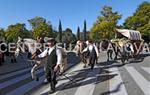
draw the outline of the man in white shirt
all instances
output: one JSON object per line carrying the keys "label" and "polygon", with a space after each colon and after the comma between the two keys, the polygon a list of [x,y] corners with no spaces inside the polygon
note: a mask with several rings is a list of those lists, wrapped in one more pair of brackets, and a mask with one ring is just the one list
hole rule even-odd
{"label": "man in white shirt", "polygon": [[48,81],[49,83],[50,81],[51,91],[50,89],[49,94],[51,94],[55,92],[55,85],[57,84],[56,77],[56,73],[59,66],[62,62],[62,55],[61,50],[56,47],[56,42],[54,38],[48,38],[47,40],[48,44],[48,48],[40,54],[39,53],[38,58],[42,58],[47,57],[47,61],[46,72],[46,77]]}
{"label": "man in white shirt", "polygon": [[89,55],[89,64],[91,67],[91,69],[93,69],[97,59],[99,55],[98,48],[94,45],[92,41],[86,41],[87,47],[81,52],[89,52],[88,57]]}

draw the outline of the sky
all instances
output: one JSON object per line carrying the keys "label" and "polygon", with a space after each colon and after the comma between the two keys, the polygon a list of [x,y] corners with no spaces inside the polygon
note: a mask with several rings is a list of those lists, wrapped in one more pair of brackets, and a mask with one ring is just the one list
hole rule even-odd
{"label": "sky", "polygon": [[122,25],[126,18],[134,13],[139,4],[140,4],[145,1],[146,1],[150,2],[150,0],[0,0],[0,28],[2,28],[6,29],[8,25],[19,23],[25,23],[27,29],[31,29],[31,27],[28,22],[27,20],[28,20],[37,16],[45,18],[48,22],[49,20],[53,26],[54,29],[58,30],[59,20],[60,19],[61,21],[63,30],[65,30],[67,28],[73,29],[72,30],[75,34],[77,30],[78,25],[80,27],[80,31],[84,30],[83,29],[84,20],[86,20],[87,26],[87,30],[91,30],[90,29],[95,21],[96,21],[97,16],[100,16],[100,11],[104,5],[111,6],[113,10],[113,11],[117,11],[118,13],[122,15],[122,18],[119,20],[118,25]]}

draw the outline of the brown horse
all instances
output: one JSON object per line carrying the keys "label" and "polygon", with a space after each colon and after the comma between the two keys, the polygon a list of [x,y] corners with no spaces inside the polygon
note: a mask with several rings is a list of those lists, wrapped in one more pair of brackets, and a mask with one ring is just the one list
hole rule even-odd
{"label": "brown horse", "polygon": [[86,48],[86,43],[83,41],[77,41],[76,45],[74,49],[75,52],[78,57],[80,58],[81,62],[83,62],[84,66],[83,67],[85,68],[87,64],[87,59],[88,59],[86,55],[88,54],[85,52],[81,52],[85,49],[83,48]]}

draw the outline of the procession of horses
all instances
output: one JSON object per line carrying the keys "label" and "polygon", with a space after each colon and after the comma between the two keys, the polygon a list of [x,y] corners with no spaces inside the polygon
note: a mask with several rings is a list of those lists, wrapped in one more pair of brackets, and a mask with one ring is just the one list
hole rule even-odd
{"label": "procession of horses", "polygon": [[[73,50],[71,51],[75,52],[76,56],[79,57],[81,63],[84,63],[83,68],[85,68],[90,65],[89,62],[89,51],[85,50],[88,46],[89,42],[95,47],[96,60],[94,64],[97,64],[98,62],[99,55],[102,51],[106,51],[107,55],[107,60],[105,61],[115,60],[119,60],[120,58],[120,63],[124,64],[127,63],[128,63],[129,58],[133,58],[139,55],[143,48],[144,48],[148,51],[146,52],[150,52],[150,47],[148,43],[146,45],[144,42],[141,38],[139,32],[131,30],[120,30],[118,28],[117,32],[122,34],[126,36],[125,38],[117,39],[106,39],[99,42],[101,43],[95,43],[95,42],[90,40],[84,41],[78,40]],[[33,66],[31,70],[31,73],[32,79],[39,80],[37,76],[36,75],[36,71],[39,67],[43,67],[45,72],[46,69],[47,59],[46,57],[41,59],[33,59],[33,57],[38,55],[44,50],[47,48],[46,39],[49,37],[44,37],[46,38],[42,39],[39,41],[29,38],[22,38],[18,37],[18,41],[14,44],[9,45],[7,46],[14,47],[9,50],[14,52],[9,52],[9,56],[11,57],[11,62],[13,63],[17,62],[17,58],[20,56],[24,56],[24,54],[27,54],[27,58],[28,62],[32,64]],[[56,47],[60,49],[61,49],[62,55],[62,64],[60,64],[60,67],[59,74],[61,74],[65,72],[67,65],[67,51],[63,45],[64,44],[56,44]],[[126,34],[128,31],[130,35],[126,35]],[[125,33],[123,32],[125,31]]]}

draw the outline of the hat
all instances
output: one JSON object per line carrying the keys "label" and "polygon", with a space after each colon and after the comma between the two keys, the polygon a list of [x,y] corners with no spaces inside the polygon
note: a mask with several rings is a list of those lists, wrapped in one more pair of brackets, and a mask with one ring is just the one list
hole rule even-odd
{"label": "hat", "polygon": [[78,40],[76,44],[80,44],[80,40],[79,42]]}
{"label": "hat", "polygon": [[85,43],[88,45],[89,43],[88,39]]}
{"label": "hat", "polygon": [[45,42],[54,41],[55,43],[55,39],[53,38],[51,38],[45,37],[44,40]]}

